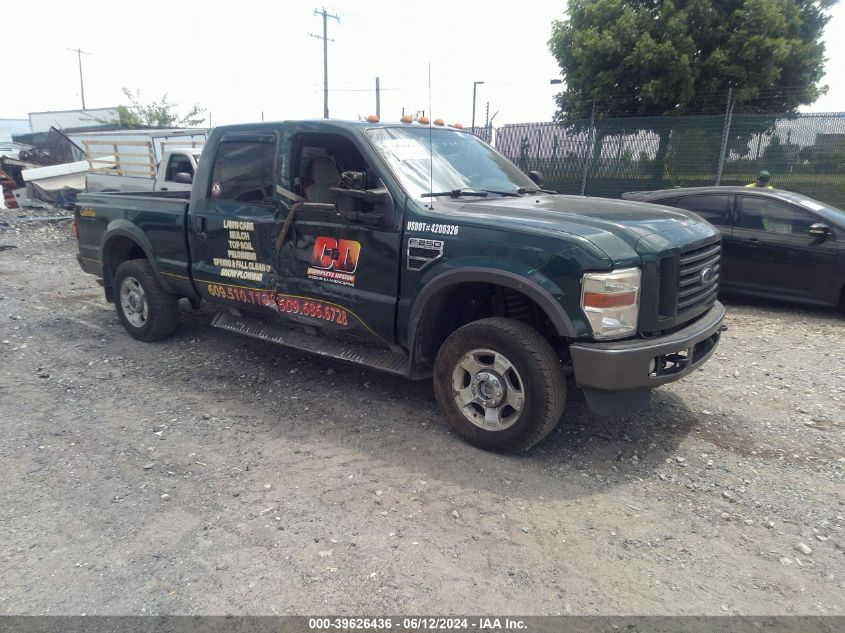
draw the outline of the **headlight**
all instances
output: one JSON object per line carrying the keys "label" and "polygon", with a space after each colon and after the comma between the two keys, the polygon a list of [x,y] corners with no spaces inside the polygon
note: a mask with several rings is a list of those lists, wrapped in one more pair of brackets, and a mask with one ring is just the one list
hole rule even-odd
{"label": "headlight", "polygon": [[641,271],[637,267],[604,273],[585,273],[582,282],[581,306],[584,310],[592,328],[595,338],[600,339],[610,339],[623,337],[636,332],[639,307],[639,293],[641,282]]}

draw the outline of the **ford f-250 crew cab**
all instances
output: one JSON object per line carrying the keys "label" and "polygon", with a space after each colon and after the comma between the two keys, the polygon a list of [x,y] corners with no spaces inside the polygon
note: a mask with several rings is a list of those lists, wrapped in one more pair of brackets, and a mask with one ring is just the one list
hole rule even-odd
{"label": "ford f-250 crew cab", "polygon": [[490,450],[525,450],[549,434],[563,414],[567,377],[571,376],[595,412],[605,413],[646,404],[650,388],[684,377],[705,362],[717,345],[725,308],[716,300],[721,239],[713,226],[686,211],[633,202],[557,195],[542,190],[539,173],[530,177],[472,134],[452,127],[320,120],[217,127],[203,150],[190,197],[177,193],[79,195],[75,216],[81,267],[102,280],[107,301],[114,302],[120,320],[131,336],[147,342],[168,335],[176,325],[178,299],[220,306],[212,325],[232,332],[413,378],[432,376],[436,399],[449,425],[468,441]]}

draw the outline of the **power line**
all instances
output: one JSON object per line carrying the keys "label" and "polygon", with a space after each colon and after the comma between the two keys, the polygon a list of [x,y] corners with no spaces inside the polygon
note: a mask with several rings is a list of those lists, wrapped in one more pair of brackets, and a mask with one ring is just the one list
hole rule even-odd
{"label": "power line", "polygon": [[329,40],[327,32],[327,24],[328,18],[332,18],[340,22],[340,17],[327,13],[324,6],[322,11],[314,9],[314,15],[321,15],[323,24],[323,32],[322,36],[309,33],[311,37],[323,40],[324,74],[324,118],[329,119],[328,100],[328,69],[327,54],[328,50],[327,45],[329,41],[334,41],[333,39]]}
{"label": "power line", "polygon": [[[331,89],[327,92],[333,93],[350,92],[362,92],[373,93],[373,87],[369,87],[367,88],[353,88],[345,89],[341,88]],[[400,88],[387,88],[381,87],[378,89],[382,92],[388,91],[405,90]],[[319,92],[324,90],[322,89],[316,88],[311,91],[314,92]]]}

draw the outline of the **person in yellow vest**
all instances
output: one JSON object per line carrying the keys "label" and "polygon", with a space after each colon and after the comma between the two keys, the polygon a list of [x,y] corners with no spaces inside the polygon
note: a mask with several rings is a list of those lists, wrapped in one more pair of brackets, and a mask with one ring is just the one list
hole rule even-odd
{"label": "person in yellow vest", "polygon": [[750,188],[756,187],[761,188],[773,189],[774,188],[771,184],[771,174],[767,171],[764,170],[759,172],[758,176],[756,181],[745,186],[745,187]]}

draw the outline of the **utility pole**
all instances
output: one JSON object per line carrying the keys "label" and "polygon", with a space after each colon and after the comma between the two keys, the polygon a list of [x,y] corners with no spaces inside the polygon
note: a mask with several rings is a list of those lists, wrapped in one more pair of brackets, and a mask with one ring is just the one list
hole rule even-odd
{"label": "utility pole", "polygon": [[84,87],[82,69],[81,54],[91,54],[79,49],[66,49],[77,54],[78,58],[80,85],[82,108],[83,112],[86,109],[84,91]]}
{"label": "utility pole", "polygon": [[590,127],[589,144],[584,162],[581,178],[580,191],[579,195],[583,196],[586,195],[587,176],[595,147],[596,139],[596,129],[595,125],[596,111],[596,98],[593,99]]}
{"label": "utility pole", "polygon": [[323,32],[322,36],[308,33],[310,36],[323,40],[324,74],[324,118],[329,118],[328,101],[328,82],[327,45],[329,41],[335,41],[329,39],[327,33],[327,24],[328,18],[333,18],[339,22],[340,20],[338,16],[327,13],[324,6],[322,11],[315,9],[313,15],[321,15],[323,24]]}
{"label": "utility pole", "polygon": [[489,135],[490,115],[490,105],[489,101],[486,102],[485,125],[485,136],[484,140],[489,143],[490,141]]}
{"label": "utility pole", "polygon": [[376,76],[375,81],[375,86],[376,106],[376,110],[375,114],[380,120],[380,78]]}
{"label": "utility pole", "polygon": [[715,183],[718,187],[721,183],[721,179],[723,172],[728,139],[731,122],[733,106],[731,101],[732,95],[732,87],[729,87],[724,122],[722,139]]}
{"label": "utility pole", "polygon": [[489,120],[488,127],[488,135],[489,137],[487,141],[491,146],[495,147],[494,130],[493,123],[496,116],[498,115],[499,111],[496,111]]}
{"label": "utility pole", "polygon": [[476,101],[477,85],[484,84],[484,81],[473,81],[473,91],[472,114],[472,120],[471,129],[474,130],[475,126]]}

